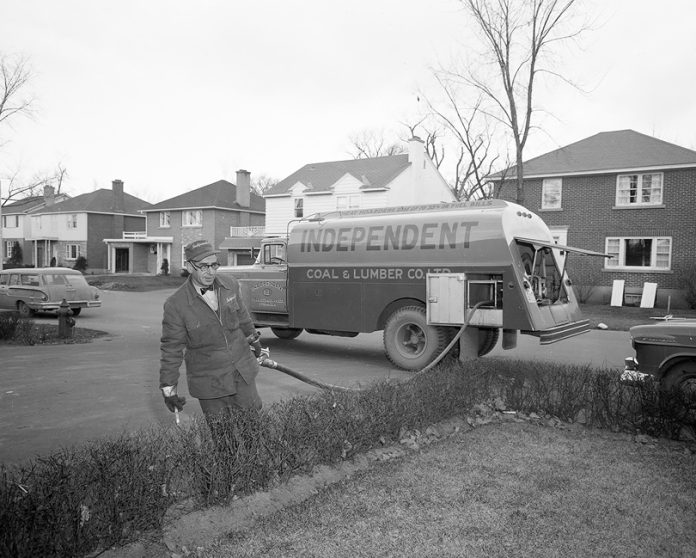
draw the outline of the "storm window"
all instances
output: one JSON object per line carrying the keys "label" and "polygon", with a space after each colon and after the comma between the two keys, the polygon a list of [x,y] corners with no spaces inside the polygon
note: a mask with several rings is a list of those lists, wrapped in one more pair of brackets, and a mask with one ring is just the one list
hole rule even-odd
{"label": "storm window", "polygon": [[182,212],[182,227],[202,227],[202,210],[187,210]]}
{"label": "storm window", "polygon": [[672,239],[668,237],[651,237],[647,238],[627,237],[606,238],[606,253],[612,256],[606,260],[605,269],[631,269],[643,271],[648,270],[669,270],[671,266],[671,245]]}
{"label": "storm window", "polygon": [[542,185],[542,200],[541,209],[561,209],[562,195],[562,179],[558,178],[553,179],[544,179]]}
{"label": "storm window", "polygon": [[294,214],[296,218],[302,218],[304,214],[303,207],[303,198],[295,198],[294,203]]}
{"label": "storm window", "polygon": [[78,244],[66,244],[66,259],[71,260],[76,260],[80,255],[80,248]]}
{"label": "storm window", "polygon": [[653,173],[651,174],[639,174],[619,175],[617,179],[616,202],[616,206],[637,206],[658,205],[662,204],[663,194],[662,173]]}

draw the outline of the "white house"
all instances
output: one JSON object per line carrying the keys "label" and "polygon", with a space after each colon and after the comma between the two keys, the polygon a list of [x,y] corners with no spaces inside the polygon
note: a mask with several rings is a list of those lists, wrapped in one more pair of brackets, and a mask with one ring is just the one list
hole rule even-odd
{"label": "white house", "polygon": [[33,257],[33,247],[31,242],[27,240],[31,235],[31,227],[30,214],[43,208],[68,199],[66,194],[56,194],[53,186],[45,185],[43,196],[31,196],[21,199],[2,207],[2,261],[6,262],[11,256],[15,245],[19,245],[22,249],[23,259],[23,264],[35,264]]}
{"label": "white house", "polygon": [[416,137],[409,140],[408,153],[391,156],[307,164],[280,182],[264,194],[266,202],[265,235],[285,235],[293,221],[318,213],[324,213],[349,209],[389,207],[457,201],[449,187],[426,152],[423,141]]}

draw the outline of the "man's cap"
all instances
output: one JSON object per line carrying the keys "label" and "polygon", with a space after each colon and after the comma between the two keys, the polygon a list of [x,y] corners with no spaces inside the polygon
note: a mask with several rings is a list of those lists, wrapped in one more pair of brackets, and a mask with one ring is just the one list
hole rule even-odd
{"label": "man's cap", "polygon": [[219,251],[214,250],[213,246],[208,242],[204,240],[195,240],[184,247],[185,255],[185,259],[188,261],[198,262],[211,255],[217,255]]}

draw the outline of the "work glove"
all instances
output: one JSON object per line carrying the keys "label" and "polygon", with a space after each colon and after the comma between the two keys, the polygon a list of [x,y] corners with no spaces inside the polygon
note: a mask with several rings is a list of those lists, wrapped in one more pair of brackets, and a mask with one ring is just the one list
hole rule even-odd
{"label": "work glove", "polygon": [[256,358],[259,358],[262,354],[262,349],[261,344],[259,339],[260,339],[261,334],[257,331],[247,337],[247,341],[250,345],[253,351]]}
{"label": "work glove", "polygon": [[176,386],[166,386],[161,388],[164,398],[165,404],[170,411],[171,412],[178,411],[182,411],[186,401],[185,397],[179,396],[177,395]]}

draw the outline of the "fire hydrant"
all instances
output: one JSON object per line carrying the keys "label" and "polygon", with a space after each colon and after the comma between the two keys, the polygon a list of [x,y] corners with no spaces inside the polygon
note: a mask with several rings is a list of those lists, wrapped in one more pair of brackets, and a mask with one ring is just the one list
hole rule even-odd
{"label": "fire hydrant", "polygon": [[59,309],[57,310],[58,320],[58,333],[59,337],[65,339],[73,337],[74,328],[75,324],[75,320],[72,316],[73,312],[65,298],[61,302]]}

